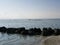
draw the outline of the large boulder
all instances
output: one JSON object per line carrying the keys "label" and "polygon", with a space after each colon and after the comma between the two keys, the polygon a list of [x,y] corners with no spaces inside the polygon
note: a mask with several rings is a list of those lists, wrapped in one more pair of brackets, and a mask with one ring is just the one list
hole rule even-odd
{"label": "large boulder", "polygon": [[22,33],[20,34],[25,35],[29,35],[28,30],[25,30],[20,32]]}
{"label": "large boulder", "polygon": [[15,34],[16,32],[15,33],[16,29],[17,28],[7,28],[7,33],[10,34]]}
{"label": "large boulder", "polygon": [[41,29],[39,28],[34,28],[34,31],[35,35],[40,35],[41,33]]}
{"label": "large boulder", "polygon": [[55,35],[60,35],[60,29],[54,29],[55,31]]}
{"label": "large boulder", "polygon": [[54,30],[51,28],[43,28],[43,36],[49,36],[54,34]]}
{"label": "large boulder", "polygon": [[40,35],[41,33],[41,29],[39,28],[30,28],[29,31],[29,35]]}
{"label": "large boulder", "polygon": [[0,27],[0,32],[1,32],[5,33],[7,29],[7,28],[3,26],[4,27]]}
{"label": "large boulder", "polygon": [[26,30],[25,27],[20,27],[22,28],[17,28],[16,32],[19,34],[21,34]]}

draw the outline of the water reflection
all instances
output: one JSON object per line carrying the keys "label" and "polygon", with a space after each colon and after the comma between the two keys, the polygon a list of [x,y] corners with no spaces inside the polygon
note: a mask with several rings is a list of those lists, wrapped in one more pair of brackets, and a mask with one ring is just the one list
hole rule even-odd
{"label": "water reflection", "polygon": [[38,41],[40,44],[41,38],[40,36],[26,36],[15,34],[9,34],[9,35],[5,33],[4,34],[0,33],[0,45],[31,45],[38,44]]}

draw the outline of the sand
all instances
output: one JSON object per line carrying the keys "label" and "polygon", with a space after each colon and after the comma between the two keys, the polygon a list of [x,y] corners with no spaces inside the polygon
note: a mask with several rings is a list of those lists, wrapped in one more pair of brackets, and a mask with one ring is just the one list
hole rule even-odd
{"label": "sand", "polygon": [[46,37],[42,39],[42,45],[60,45],[60,36],[49,36],[51,37]]}

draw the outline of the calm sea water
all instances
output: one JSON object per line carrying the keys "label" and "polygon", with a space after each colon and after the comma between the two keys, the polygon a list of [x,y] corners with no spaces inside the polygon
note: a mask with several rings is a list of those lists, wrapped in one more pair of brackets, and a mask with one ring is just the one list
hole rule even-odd
{"label": "calm sea water", "polygon": [[60,19],[17,19],[13,20],[0,20],[0,26],[11,27],[19,27],[32,28],[37,27],[38,28],[49,27],[56,28],[60,28]]}
{"label": "calm sea water", "polygon": [[[14,20],[0,20],[0,27],[4,26],[7,27],[19,27],[32,28],[36,27],[37,28],[49,27],[54,28],[60,28],[60,19],[26,19],[28,20],[24,19],[17,19],[19,20],[16,19]],[[0,33],[0,45],[37,45],[39,42],[39,45],[40,45],[41,41],[41,36],[24,36],[15,34],[11,35],[13,34],[7,35],[9,34],[4,34]]]}

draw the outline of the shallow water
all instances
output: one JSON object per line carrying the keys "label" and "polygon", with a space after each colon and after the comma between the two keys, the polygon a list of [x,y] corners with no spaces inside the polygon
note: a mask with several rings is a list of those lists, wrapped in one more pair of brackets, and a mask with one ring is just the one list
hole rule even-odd
{"label": "shallow water", "polygon": [[[39,28],[48,27],[56,28],[60,28],[60,19],[36,19],[32,20],[28,19],[30,20],[27,20],[23,19],[25,20],[22,19],[18,20],[20,19],[16,20],[18,19],[14,20],[0,20],[0,27],[4,26],[7,27],[20,27],[31,28],[35,27]],[[26,36],[14,34],[11,34],[9,35],[5,33],[6,34],[0,33],[0,45],[35,45],[39,44],[40,45],[41,43],[41,38],[42,40],[41,36]]]}
{"label": "shallow water", "polygon": [[5,34],[0,33],[0,45],[34,45],[41,42],[41,36],[24,36],[16,34],[11,35],[13,34],[11,34],[9,35],[5,33]]}

